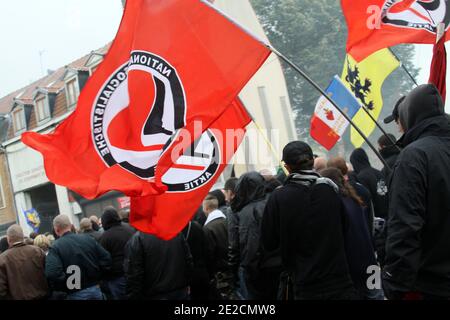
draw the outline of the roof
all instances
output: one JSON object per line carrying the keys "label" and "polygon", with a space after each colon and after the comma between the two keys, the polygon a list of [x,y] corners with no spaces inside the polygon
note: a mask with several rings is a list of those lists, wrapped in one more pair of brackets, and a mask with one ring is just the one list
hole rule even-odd
{"label": "roof", "polygon": [[61,67],[44,77],[32,83],[1,98],[0,99],[0,114],[4,114],[10,112],[15,102],[22,104],[32,104],[35,92],[39,89],[42,89],[47,92],[54,93],[58,93],[63,89],[65,84],[63,78],[65,72],[69,69],[80,71],[90,71],[86,66],[86,62],[88,61],[92,54],[99,54],[104,55],[109,50],[110,44],[108,44],[103,47],[88,54],[76,60],[65,66]]}

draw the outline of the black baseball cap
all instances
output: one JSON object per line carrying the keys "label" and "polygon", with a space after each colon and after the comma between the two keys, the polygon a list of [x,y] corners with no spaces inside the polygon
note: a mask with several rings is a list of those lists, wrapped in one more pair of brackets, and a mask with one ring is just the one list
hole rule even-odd
{"label": "black baseball cap", "polygon": [[311,148],[307,143],[300,141],[294,141],[289,143],[284,147],[283,152],[283,156],[282,160],[287,164],[295,165],[305,161],[314,159],[313,152]]}
{"label": "black baseball cap", "polygon": [[406,96],[402,96],[396,103],[392,112],[392,114],[385,118],[383,122],[386,124],[388,124],[392,122],[393,121],[397,121],[399,118],[399,113],[398,108],[399,110],[399,105],[404,101],[405,97]]}

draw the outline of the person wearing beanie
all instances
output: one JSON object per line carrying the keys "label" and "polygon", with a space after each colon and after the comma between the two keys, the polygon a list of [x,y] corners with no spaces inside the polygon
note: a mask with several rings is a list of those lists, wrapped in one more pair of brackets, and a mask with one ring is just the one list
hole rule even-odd
{"label": "person wearing beanie", "polygon": [[283,187],[276,189],[269,198],[264,212],[261,229],[262,246],[267,250],[273,250],[280,249],[284,271],[281,278],[281,299],[316,300],[340,300],[355,299],[357,295],[352,283],[346,256],[343,228],[343,209],[338,186],[328,178],[323,178],[313,169],[314,163],[314,156],[311,148],[306,142],[295,141],[286,145],[283,150],[283,160],[289,174]]}

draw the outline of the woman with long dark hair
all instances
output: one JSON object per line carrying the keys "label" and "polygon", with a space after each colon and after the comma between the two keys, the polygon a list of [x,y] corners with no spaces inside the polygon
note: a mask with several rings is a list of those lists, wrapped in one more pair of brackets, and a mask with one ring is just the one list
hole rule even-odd
{"label": "woman with long dark hair", "polygon": [[329,168],[319,171],[321,175],[330,179],[338,185],[343,205],[344,234],[347,259],[351,277],[361,299],[382,299],[382,294],[380,290],[369,290],[367,283],[367,278],[373,274],[368,272],[368,267],[377,265],[374,248],[371,239],[370,232],[368,228],[366,209],[363,201],[357,194],[355,190],[346,180],[340,171],[335,168]]}

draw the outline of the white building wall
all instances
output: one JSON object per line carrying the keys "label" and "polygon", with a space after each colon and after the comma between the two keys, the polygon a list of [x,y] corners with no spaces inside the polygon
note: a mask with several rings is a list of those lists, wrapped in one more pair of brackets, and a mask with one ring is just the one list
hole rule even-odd
{"label": "white building wall", "polygon": [[[292,110],[283,71],[278,57],[272,54],[241,92],[240,97],[251,115],[261,127],[265,129],[266,136],[271,137],[269,130],[273,130],[274,139],[272,139],[277,157],[275,157],[259,134],[255,136],[256,127],[252,124],[248,126],[248,137],[243,143],[247,142],[249,146],[241,145],[235,157],[235,168],[237,176],[248,170],[274,169],[277,165],[284,145],[297,138]],[[245,0],[216,0],[213,4],[251,32],[267,42],[269,41],[249,1]],[[250,163],[242,164],[246,149],[250,156]]]}
{"label": "white building wall", "polygon": [[[31,200],[26,190],[29,190],[41,186],[50,182],[45,173],[42,155],[38,152],[26,146],[19,140],[7,145],[6,149],[11,175],[12,188],[16,202],[17,218],[17,222],[21,225],[25,232],[25,234],[29,234],[32,230],[27,223],[24,215],[23,210],[31,209],[32,205]],[[59,212],[63,214],[67,214],[76,227],[78,226],[78,219],[74,216],[72,206],[69,201],[67,188],[60,186],[55,186]]]}

